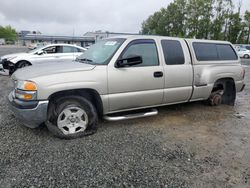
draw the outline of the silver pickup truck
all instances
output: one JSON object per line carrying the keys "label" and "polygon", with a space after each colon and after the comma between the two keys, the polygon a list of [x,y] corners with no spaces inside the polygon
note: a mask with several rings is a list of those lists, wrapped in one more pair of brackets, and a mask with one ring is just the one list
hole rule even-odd
{"label": "silver pickup truck", "polygon": [[44,65],[23,68],[15,72],[12,77],[14,88],[8,97],[11,108],[18,118],[22,120],[26,126],[34,128],[45,122],[51,132],[55,135],[62,138],[74,138],[94,133],[97,129],[98,119],[103,118],[110,121],[121,120],[156,115],[158,111],[153,107],[196,101],[206,101],[211,105],[217,105],[221,104],[234,105],[236,97],[236,93],[244,89],[244,80],[245,72],[241,65],[240,60],[230,42],[175,38],[155,36],[123,36],[103,40],[92,46],[72,64],[56,64],[48,66]]}

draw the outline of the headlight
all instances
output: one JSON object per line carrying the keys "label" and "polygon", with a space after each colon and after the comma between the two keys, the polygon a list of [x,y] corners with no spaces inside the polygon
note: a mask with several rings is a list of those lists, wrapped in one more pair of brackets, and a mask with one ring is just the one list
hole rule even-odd
{"label": "headlight", "polygon": [[37,96],[37,86],[34,82],[30,81],[16,81],[15,84],[15,97],[22,100],[36,100]]}

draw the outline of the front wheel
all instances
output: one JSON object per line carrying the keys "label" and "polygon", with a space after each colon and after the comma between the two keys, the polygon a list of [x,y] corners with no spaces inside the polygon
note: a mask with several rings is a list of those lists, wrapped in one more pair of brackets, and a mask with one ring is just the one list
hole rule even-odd
{"label": "front wheel", "polygon": [[96,110],[94,106],[90,101],[85,98],[78,96],[70,96],[68,97],[63,97],[51,103],[49,109],[48,120],[46,124],[48,128],[52,133],[54,135],[58,137],[67,139],[76,138],[88,135],[95,133],[97,129],[98,117]]}

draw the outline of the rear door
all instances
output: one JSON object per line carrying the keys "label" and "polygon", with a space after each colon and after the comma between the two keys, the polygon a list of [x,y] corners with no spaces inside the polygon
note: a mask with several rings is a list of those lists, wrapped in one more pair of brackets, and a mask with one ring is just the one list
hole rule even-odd
{"label": "rear door", "polygon": [[58,54],[60,61],[61,62],[70,62],[76,59],[76,57],[80,55],[82,53],[79,53],[78,48],[72,46],[68,46],[64,45],[66,46],[61,46],[62,50],[60,54]]}
{"label": "rear door", "polygon": [[165,81],[164,88],[164,103],[168,104],[175,103],[179,103],[188,101],[191,96],[193,88],[192,86],[193,80],[193,71],[192,67],[190,54],[186,44],[184,40],[180,39],[162,39],[161,43],[163,55]]}

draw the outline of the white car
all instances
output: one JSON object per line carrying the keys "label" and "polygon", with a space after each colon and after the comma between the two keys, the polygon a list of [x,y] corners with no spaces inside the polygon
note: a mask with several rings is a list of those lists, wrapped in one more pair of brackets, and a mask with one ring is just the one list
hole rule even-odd
{"label": "white car", "polygon": [[236,50],[239,57],[242,58],[250,58],[250,50],[249,50],[245,48],[237,48]]}
{"label": "white car", "polygon": [[50,63],[59,62],[57,63],[66,62],[70,62],[75,59],[84,52],[86,51],[86,49],[79,46],[66,44],[51,44],[23,53],[11,54],[3,56],[0,59],[0,71],[4,74],[11,74],[18,69],[21,68],[32,65],[40,64],[45,63]]}

